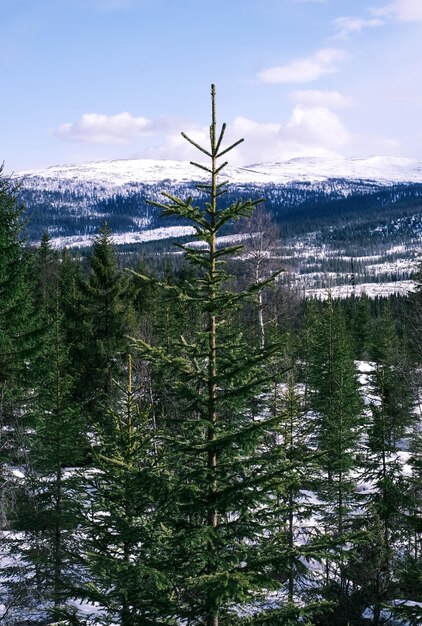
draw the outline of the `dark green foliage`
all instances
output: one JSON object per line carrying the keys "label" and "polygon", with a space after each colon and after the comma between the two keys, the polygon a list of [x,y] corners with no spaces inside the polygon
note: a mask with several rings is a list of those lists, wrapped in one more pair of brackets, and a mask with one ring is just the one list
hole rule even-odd
{"label": "dark green foliage", "polygon": [[78,377],[78,391],[80,399],[93,419],[104,417],[104,408],[110,405],[114,395],[113,378],[118,378],[127,354],[128,344],[127,337],[133,327],[134,322],[131,306],[127,299],[127,281],[118,268],[109,227],[105,224],[94,239],[92,253],[89,258],[89,272],[86,280],[82,280],[78,286],[80,292],[77,311],[79,326],[78,331],[83,334],[79,339],[79,350],[77,355]]}
{"label": "dark green foliage", "polygon": [[36,309],[43,310],[46,316],[48,316],[50,306],[55,309],[54,300],[52,293],[57,285],[57,276],[59,271],[58,252],[52,249],[50,243],[50,238],[47,232],[43,234],[40,245],[36,249],[31,260],[31,271],[33,272],[35,288],[34,298]]}
{"label": "dark green foliage", "polygon": [[[318,508],[312,497],[312,491],[315,487],[318,470],[318,455],[312,447],[312,433],[315,425],[306,416],[305,400],[298,390],[294,363],[288,359],[288,370],[275,371],[274,392],[271,409],[279,418],[279,422],[274,424],[267,442],[266,462],[272,485],[272,502],[269,523],[268,557],[276,577],[282,584],[279,602],[272,602],[274,610],[269,612],[269,623],[291,624],[293,619],[298,619],[297,623],[304,623],[299,617],[316,615],[321,608],[319,601],[312,602],[309,597],[307,591],[316,585],[315,572],[316,562],[321,567],[328,544],[324,545],[323,533],[314,527],[310,520],[317,514]],[[286,383],[279,384],[285,377]]]}
{"label": "dark green foliage", "polygon": [[121,398],[117,408],[111,412],[106,421],[109,425],[107,429],[97,429],[94,453],[94,467],[85,471],[84,486],[89,495],[80,512],[85,526],[84,555],[82,565],[86,582],[78,591],[82,596],[99,605],[102,609],[99,623],[117,622],[123,626],[173,624],[173,620],[169,617],[174,580],[166,574],[166,568],[163,559],[168,541],[167,520],[158,504],[171,497],[167,490],[166,470],[162,462],[162,448],[151,414],[150,408],[144,397],[145,389],[132,388],[132,365],[129,359],[127,389],[119,387]]}
{"label": "dark green foliage", "polygon": [[2,170],[0,166],[0,398],[0,423],[13,418],[19,411],[25,392],[29,385],[29,374],[28,361],[36,357],[38,342],[37,326],[33,316],[32,302],[28,279],[28,257],[21,237],[23,213],[23,208],[18,200],[18,189],[13,183],[2,175]]}
{"label": "dark green foliage", "polygon": [[353,337],[355,356],[357,359],[368,360],[372,354],[372,323],[369,298],[365,293],[359,298],[352,298],[352,319],[351,321]]}
{"label": "dark green foliage", "polygon": [[[420,622],[420,608],[397,598],[421,602],[421,434],[415,399],[420,382],[420,267],[415,276],[419,291],[408,299],[353,297],[343,301],[304,301],[285,284],[271,285],[273,277],[260,237],[253,241],[252,286],[247,281],[245,260],[239,246],[221,245],[217,238],[243,217],[248,220],[259,200],[258,187],[251,190],[252,200],[241,201],[219,175],[225,165],[219,161],[233,146],[222,148],[225,126],[217,134],[214,91],[210,143],[205,149],[189,139],[209,161],[210,183],[201,185],[187,201],[173,195],[167,182],[162,207],[168,221],[195,226],[195,247],[186,239],[181,258],[154,244],[142,247],[139,259],[130,246],[115,250],[109,227],[100,229],[89,257],[54,252],[45,233],[40,246],[30,253],[21,238],[22,210],[14,184],[0,176],[0,404],[2,445],[1,521],[10,561],[3,567],[0,594],[10,625],[30,620],[83,622],[71,600],[80,597],[100,607],[95,624],[190,626],[363,626],[365,611],[374,613],[370,623],[381,625],[385,609],[414,625]],[[272,206],[284,204],[278,222],[292,219],[292,207],[302,206],[284,231],[298,232],[308,227],[302,219],[313,212],[322,227],[315,242],[342,241],[356,254],[365,230],[376,225],[372,206],[393,201],[381,230],[370,237],[382,247],[393,232],[386,220],[408,210],[399,233],[411,227],[416,189],[372,190],[351,201],[336,197],[328,202],[325,191],[292,186],[284,192],[266,187]],[[136,196],[110,198],[102,204],[105,212],[116,211],[112,225],[133,223]],[[367,371],[366,408],[359,395],[353,358],[373,361]],[[326,259],[327,270],[351,273],[354,286],[360,261]],[[357,205],[366,214],[348,230],[330,218],[332,208],[356,220]],[[135,342],[138,358],[127,366],[127,354]],[[255,234],[261,227],[259,220],[250,227]],[[62,200],[70,202],[69,192],[63,189]],[[135,272],[121,271],[128,264]]]}
{"label": "dark green foliage", "polygon": [[221,147],[225,126],[217,137],[214,92],[212,99],[213,110],[210,149],[198,148],[210,158],[211,183],[199,188],[209,198],[204,207],[193,205],[191,197],[186,201],[165,194],[169,204],[162,204],[165,214],[188,218],[194,226],[201,246],[193,248],[184,245],[186,259],[196,268],[189,283],[170,287],[174,300],[193,302],[197,308],[199,323],[189,334],[170,346],[154,347],[145,343],[138,343],[138,348],[145,359],[170,372],[173,380],[173,402],[176,406],[167,451],[172,468],[171,483],[174,505],[169,525],[171,536],[170,562],[178,593],[176,614],[194,624],[218,625],[231,622],[242,604],[251,600],[258,590],[275,584],[268,568],[263,543],[270,494],[264,442],[270,428],[279,418],[254,421],[250,408],[256,401],[269,377],[262,367],[275,348],[251,350],[241,334],[233,335],[231,325],[234,314],[246,299],[251,298],[264,286],[260,283],[240,293],[231,292],[225,267],[227,258],[236,251],[236,247],[217,247],[216,236],[226,224],[251,213],[256,202],[238,200],[228,205],[216,203],[225,193],[225,183],[217,183],[217,176],[225,164],[217,166],[217,159],[229,150]]}
{"label": "dark green foliage", "polygon": [[407,366],[390,311],[387,306],[377,321],[375,346],[376,364],[373,377],[374,389],[374,399],[371,405],[371,417],[368,430],[365,475],[366,480],[370,480],[373,486],[367,498],[366,506],[369,514],[373,514],[371,525],[377,524],[380,529],[378,537],[378,551],[379,557],[374,576],[375,584],[374,602],[375,620],[379,618],[383,603],[392,597],[396,586],[394,571],[397,567],[397,560],[405,526],[404,512],[406,508],[406,482],[399,453],[402,439],[409,434],[408,430],[414,419],[412,412],[413,399],[410,386],[406,376]]}
{"label": "dark green foliage", "polygon": [[[68,353],[62,328],[62,316],[59,311],[59,293],[56,288],[56,311],[52,310],[49,302],[49,325],[44,337],[44,343],[37,360],[35,393],[31,406],[31,419],[32,429],[27,432],[24,441],[26,448],[25,484],[18,491],[16,505],[11,522],[18,535],[10,547],[11,555],[17,550],[20,564],[11,568],[8,574],[9,590],[20,597],[19,608],[23,612],[27,611],[42,598],[43,611],[53,619],[58,619],[65,609],[67,601],[72,595],[73,555],[76,548],[75,532],[77,523],[75,500],[80,496],[74,472],[68,468],[82,462],[87,445],[85,427],[76,405],[72,401],[73,382],[70,372]],[[15,593],[20,584],[17,573],[33,580],[32,591],[23,597]]]}
{"label": "dark green foliage", "polygon": [[350,472],[355,463],[356,446],[359,436],[359,426],[362,403],[358,390],[355,368],[348,340],[345,323],[341,312],[330,297],[322,315],[318,316],[311,302],[308,306],[308,320],[311,330],[307,351],[307,358],[309,393],[309,405],[316,413],[316,436],[319,450],[321,454],[320,463],[328,479],[324,487],[330,500],[336,492],[337,504],[334,508],[334,523],[339,533],[342,533],[343,517],[347,510],[347,501],[354,484],[350,482]]}
{"label": "dark green foliage", "polygon": [[308,395],[308,406],[313,412],[314,432],[314,444],[318,451],[320,474],[315,486],[321,505],[318,516],[320,527],[324,529],[326,546],[324,566],[324,580],[320,590],[324,599],[333,604],[330,614],[324,616],[324,623],[332,625],[342,623],[350,611],[353,601],[347,569],[350,545],[354,535],[354,518],[357,507],[355,471],[363,405],[358,391],[357,376],[343,314],[338,304],[329,297],[319,316],[317,303],[309,302],[307,308],[307,321],[308,325],[306,351]]}

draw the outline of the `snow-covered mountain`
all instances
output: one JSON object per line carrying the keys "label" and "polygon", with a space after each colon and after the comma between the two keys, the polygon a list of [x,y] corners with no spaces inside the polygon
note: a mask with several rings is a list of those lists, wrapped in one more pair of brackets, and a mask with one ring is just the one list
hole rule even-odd
{"label": "snow-covered mountain", "polygon": [[[329,158],[303,157],[281,162],[252,164],[244,167],[233,167],[227,166],[224,170],[224,176],[228,181],[240,184],[288,184],[294,182],[320,182],[332,179],[341,179],[353,181],[375,181],[380,184],[388,184],[402,182],[413,182],[422,183],[422,162],[404,158],[371,156],[367,158]],[[137,159],[120,160],[82,163],[77,165],[52,166],[44,169],[18,172],[15,177],[23,180],[25,187],[40,186],[53,189],[66,181],[75,184],[91,183],[105,189],[111,189],[128,185],[145,184],[155,184],[164,180],[174,183],[185,183],[206,178],[208,174],[192,166],[189,162],[165,160]]]}
{"label": "snow-covered mountain", "polygon": [[[54,166],[43,169],[18,172],[13,176],[21,182],[21,195],[29,214],[29,239],[36,243],[47,230],[57,247],[89,245],[93,235],[106,220],[111,227],[118,243],[141,243],[146,241],[186,235],[189,231],[188,224],[173,219],[163,222],[160,210],[150,206],[149,201],[158,201],[163,190],[182,197],[200,195],[194,183],[208,179],[208,174],[188,162],[142,159],[129,159]],[[383,210],[387,207],[401,202],[418,202],[422,195],[422,162],[401,158],[372,156],[368,158],[296,158],[276,163],[262,163],[241,167],[225,167],[222,177],[228,181],[228,201],[238,197],[264,198],[266,206],[280,223],[291,224],[312,220],[343,216],[347,213],[370,209]]]}
{"label": "snow-covered mountain", "polygon": [[[372,156],[368,158],[337,159],[313,158],[297,158],[282,162],[253,164],[245,167],[226,167],[223,177],[229,182],[225,201],[229,202],[239,197],[265,200],[265,206],[281,227],[283,251],[278,253],[281,262],[289,267],[288,280],[300,289],[324,289],[327,283],[332,287],[350,285],[350,267],[353,259],[355,280],[361,284],[393,281],[394,290],[402,283],[408,291],[412,272],[422,244],[422,162],[401,158]],[[186,162],[130,159],[56,166],[16,173],[14,177],[21,181],[21,194],[28,211],[30,240],[36,243],[47,230],[55,247],[85,247],[91,245],[93,236],[105,221],[111,226],[115,244],[143,245],[148,242],[191,235],[194,229],[185,221],[161,218],[161,210],[151,205],[150,201],[161,200],[160,193],[165,191],[181,197],[194,196],[196,201],[202,202],[194,183],[208,178],[207,173]]]}

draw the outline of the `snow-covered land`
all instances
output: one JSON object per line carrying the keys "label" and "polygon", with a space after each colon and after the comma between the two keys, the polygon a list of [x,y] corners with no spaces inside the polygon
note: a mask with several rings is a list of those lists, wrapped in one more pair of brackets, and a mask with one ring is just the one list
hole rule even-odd
{"label": "snow-covered land", "polygon": [[[364,292],[370,295],[408,292],[414,286],[411,280],[422,244],[422,232],[420,211],[422,204],[422,162],[403,158],[373,156],[366,158],[296,158],[281,162],[252,164],[244,167],[225,167],[224,174],[231,197],[264,198],[266,208],[287,232],[276,255],[291,284],[307,295],[323,297],[329,287],[336,298]],[[129,159],[54,166],[43,169],[18,172],[13,176],[21,182],[22,198],[28,208],[30,241],[38,243],[46,230],[55,248],[89,247],[99,227],[106,221],[111,227],[116,245],[134,245],[189,236],[193,231],[187,221],[163,220],[160,209],[150,204],[162,200],[161,191],[182,197],[193,196],[197,202],[199,194],[194,184],[208,179],[207,173],[188,162],[165,160]]]}
{"label": "snow-covered land", "polygon": [[[285,184],[292,182],[317,182],[333,179],[343,179],[357,181],[375,181],[380,184],[388,184],[400,182],[411,182],[422,183],[422,162],[405,158],[372,156],[367,158],[331,158],[301,157],[275,163],[260,163],[239,167],[227,166],[224,170],[224,177],[239,184],[251,183],[258,184],[276,183]],[[179,183],[207,179],[207,173],[193,167],[189,162],[168,160],[134,159],[82,163],[77,165],[58,165],[42,169],[17,172],[14,177],[22,179],[26,185],[35,183],[39,186],[43,180],[46,185],[53,184],[59,185],[63,181],[96,183],[106,188],[110,188],[138,183],[151,184],[166,180]]]}

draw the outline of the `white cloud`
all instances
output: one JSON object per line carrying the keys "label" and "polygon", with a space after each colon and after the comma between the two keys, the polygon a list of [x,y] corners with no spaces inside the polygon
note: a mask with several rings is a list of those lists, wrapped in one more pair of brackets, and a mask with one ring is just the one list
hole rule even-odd
{"label": "white cloud", "polygon": [[294,103],[313,107],[314,106],[320,107],[321,106],[331,108],[345,108],[353,105],[353,100],[350,98],[336,91],[305,90],[303,91],[296,91],[291,94],[290,98]]}
{"label": "white cloud", "polygon": [[[311,107],[296,105],[286,122],[260,122],[240,116],[229,125],[225,145],[227,145],[244,136],[245,140],[236,150],[226,155],[231,165],[244,165],[266,161],[279,161],[300,156],[332,156],[341,152],[350,142],[351,136],[338,116],[324,106],[315,106]],[[154,158],[202,160],[202,155],[178,134],[169,132],[162,145],[145,149],[137,156]],[[191,138],[205,147],[209,144],[209,128],[192,127],[186,131]]]}
{"label": "white cloud", "polygon": [[363,29],[368,28],[381,26],[384,24],[384,20],[379,16],[375,16],[369,19],[350,17],[343,17],[337,18],[334,22],[335,25],[339,30],[336,36],[337,39],[346,39],[349,35],[361,32]]}
{"label": "white cloud", "polygon": [[129,142],[140,135],[151,131],[153,127],[153,123],[145,118],[141,117],[133,117],[130,113],[125,112],[108,116],[103,114],[93,113],[87,113],[81,116],[79,120],[73,123],[66,123],[57,128],[54,134],[60,139],[65,141],[107,144],[119,144]]}
{"label": "white cloud", "polygon": [[338,116],[325,107],[305,107],[297,104],[293,110],[288,120],[283,123],[260,123],[241,117],[236,118],[233,124],[233,129],[238,136],[245,136],[246,140],[240,147],[237,158],[239,162],[244,164],[268,161],[279,161],[301,156],[332,156],[340,153],[348,144],[351,138],[349,133]]}
{"label": "white cloud", "polygon": [[404,22],[417,22],[422,21],[422,0],[392,0],[394,1],[378,9],[374,9],[372,13],[377,16],[390,16]]}
{"label": "white cloud", "polygon": [[345,54],[343,50],[335,48],[326,48],[318,51],[309,57],[296,59],[287,65],[269,68],[260,72],[258,76],[261,81],[268,83],[304,83],[316,80],[322,76],[338,72],[338,64],[345,59]]}
{"label": "white cloud", "polygon": [[[236,117],[229,125],[224,143],[225,147],[244,136],[245,142],[226,156],[231,165],[247,165],[260,162],[285,160],[296,157],[327,157],[339,155],[343,156],[362,151],[381,153],[397,152],[398,146],[394,140],[377,138],[360,133],[356,136],[352,135],[341,118],[333,109],[350,106],[351,100],[339,92],[332,91],[305,90],[293,92],[290,96],[295,103],[289,115],[282,121],[263,122],[240,116]],[[113,116],[86,114],[73,124],[63,124],[56,132],[56,136],[64,141],[80,142],[84,149],[98,151],[90,156],[84,155],[84,159],[100,158],[97,153],[101,149],[101,158],[123,158],[128,157],[127,146],[131,147],[130,155],[134,158],[147,158],[203,161],[204,156],[183,138],[180,133],[181,128],[195,141],[205,147],[209,146],[209,126],[200,126],[187,120],[164,118],[149,120],[126,113]]]}
{"label": "white cloud", "polygon": [[[194,147],[181,136],[179,125],[179,130],[166,133],[163,140],[156,145],[145,147],[137,156],[145,158],[170,159],[181,160],[201,160],[202,156]],[[208,148],[210,142],[209,127],[199,127],[193,124],[185,123],[182,127],[184,131],[190,138],[203,147]]]}
{"label": "white cloud", "polygon": [[325,107],[306,107],[302,105],[297,105],[294,109],[290,118],[284,128],[281,129],[281,137],[297,142],[310,147],[323,147],[324,149],[337,150],[345,146],[350,139],[350,135],[340,119],[337,115]]}

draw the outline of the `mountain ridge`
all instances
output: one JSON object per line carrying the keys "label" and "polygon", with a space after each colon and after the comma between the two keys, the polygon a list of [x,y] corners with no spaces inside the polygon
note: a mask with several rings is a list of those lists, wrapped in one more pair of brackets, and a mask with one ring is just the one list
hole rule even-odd
{"label": "mountain ridge", "polygon": [[[397,182],[422,183],[422,161],[400,157],[369,156],[364,158],[358,157],[347,158],[297,157],[286,161],[257,163],[244,166],[226,166],[223,176],[230,182],[241,184],[265,184],[269,182],[280,184],[288,184],[294,182],[316,182],[333,179],[376,181],[380,184],[389,184]],[[120,160],[89,161],[78,164],[54,165],[46,168],[27,170],[16,172],[12,177],[22,180],[24,185],[49,180],[89,183],[96,183],[109,187],[117,187],[135,183],[151,184],[166,180],[179,183],[202,181],[208,177],[206,173],[193,166],[187,161],[140,159],[118,159]]]}

